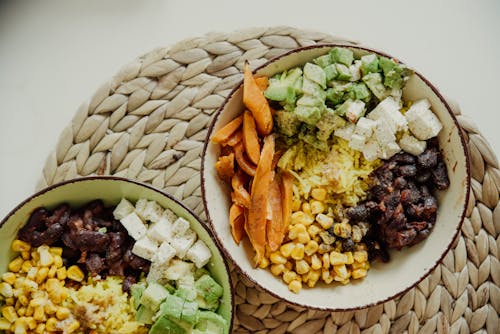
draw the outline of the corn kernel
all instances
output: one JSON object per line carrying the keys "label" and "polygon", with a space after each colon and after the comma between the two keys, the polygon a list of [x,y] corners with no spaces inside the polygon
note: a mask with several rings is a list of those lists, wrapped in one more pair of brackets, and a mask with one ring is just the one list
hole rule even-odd
{"label": "corn kernel", "polygon": [[322,265],[322,263],[318,256],[315,254],[314,253],[311,257],[311,268],[314,270],[321,269]]}
{"label": "corn kernel", "polygon": [[50,303],[48,303],[48,305],[47,303],[43,309],[42,307],[42,311],[49,315],[55,314],[57,310],[57,308],[54,304]]}
{"label": "corn kernel", "polygon": [[314,237],[318,236],[316,235],[322,231],[322,229],[317,224],[313,224],[309,226],[308,226],[307,230],[310,236],[314,238]]}
{"label": "corn kernel", "polygon": [[365,277],[367,275],[367,271],[364,269],[355,269],[357,270],[353,270],[351,274],[353,279],[359,279]]}
{"label": "corn kernel", "polygon": [[304,256],[304,248],[305,248],[303,244],[296,244],[294,248],[291,253],[291,257],[295,260],[299,260],[303,258]]}
{"label": "corn kernel", "polygon": [[15,300],[12,296],[11,298],[6,298],[5,301],[4,299],[5,305],[13,305],[15,304]]}
{"label": "corn kernel", "polygon": [[298,211],[300,210],[301,202],[299,198],[294,198],[292,204],[292,211]]}
{"label": "corn kernel", "polygon": [[279,276],[283,273],[285,269],[285,265],[283,264],[272,264],[270,267],[270,269],[271,273],[275,276]]}
{"label": "corn kernel", "polygon": [[36,298],[30,300],[32,301],[29,301],[29,305],[33,307],[36,307],[43,306],[46,302],[47,301],[46,298],[40,297]]}
{"label": "corn kernel", "polygon": [[56,312],[56,318],[60,320],[63,320],[68,318],[70,314],[70,310],[68,308],[64,307],[58,307],[57,311]]}
{"label": "corn kernel", "polygon": [[58,330],[57,323],[57,319],[52,317],[46,321],[46,330],[49,331],[56,331]]}
{"label": "corn kernel", "polygon": [[28,325],[26,319],[24,318],[17,318],[14,324],[14,333],[18,334],[22,334],[27,333],[27,329]]}
{"label": "corn kernel", "polygon": [[37,272],[35,276],[35,281],[39,284],[43,283],[48,276],[49,268],[45,267],[41,267]]}
{"label": "corn kernel", "polygon": [[68,327],[67,325],[66,332],[68,333],[72,333],[76,331],[80,326],[80,324],[79,322],[75,320],[76,321],[72,322]]}
{"label": "corn kernel", "polygon": [[12,285],[6,282],[2,282],[1,284],[0,282],[0,293],[3,297],[8,298],[13,297],[13,292]]}
{"label": "corn kernel", "polygon": [[30,302],[27,297],[26,295],[22,295],[18,297],[19,302],[24,306],[27,306]]}
{"label": "corn kernel", "polygon": [[0,330],[9,330],[11,326],[11,323],[7,320],[3,318],[0,318]]}
{"label": "corn kernel", "polygon": [[285,268],[286,270],[284,271],[289,271],[293,269],[293,263],[291,261],[287,261],[285,264]]}
{"label": "corn kernel", "polygon": [[39,253],[35,250],[34,249],[31,253],[31,259],[32,259],[34,263],[37,263],[38,262],[40,258]]}
{"label": "corn kernel", "polygon": [[302,288],[302,284],[301,281],[297,280],[292,280],[288,285],[289,290],[295,293],[299,293]]}
{"label": "corn kernel", "polygon": [[302,244],[306,244],[310,241],[310,237],[308,233],[306,232],[302,232],[304,233],[299,233],[297,236],[297,241]]}
{"label": "corn kernel", "polygon": [[2,314],[5,319],[11,323],[13,323],[18,317],[18,316],[13,306],[5,306],[3,307],[2,308]]}
{"label": "corn kernel", "polygon": [[62,281],[63,280],[65,280],[67,276],[66,272],[66,268],[64,267],[62,267],[57,269],[56,274],[57,278]]}
{"label": "corn kernel", "polygon": [[24,259],[22,260],[30,260],[31,258],[31,253],[28,251],[24,251],[20,253],[22,258]]}
{"label": "corn kernel", "polygon": [[297,274],[293,271],[288,271],[283,274],[283,281],[288,284],[293,280],[297,279]]}
{"label": "corn kernel", "polygon": [[313,188],[311,192],[311,197],[319,201],[324,201],[326,197],[327,192],[326,189],[322,188]]}
{"label": "corn kernel", "polygon": [[333,281],[333,277],[330,272],[330,271],[326,269],[322,269],[321,277],[323,281],[327,284],[329,284]]}
{"label": "corn kernel", "polygon": [[16,273],[20,271],[23,263],[25,261],[21,258],[23,257],[17,257],[9,263],[8,267],[9,271]]}
{"label": "corn kernel", "polygon": [[61,247],[50,247],[49,250],[50,253],[55,256],[62,256],[63,252],[63,248]]}
{"label": "corn kernel", "polygon": [[258,266],[260,267],[258,268],[264,269],[268,267],[269,265],[270,264],[268,259],[264,257],[265,258],[262,258]]}
{"label": "corn kernel", "polygon": [[319,270],[311,270],[310,272],[309,270],[307,284],[311,288],[315,286],[321,275],[321,271]]}
{"label": "corn kernel", "polygon": [[83,280],[84,276],[84,274],[80,268],[76,265],[73,265],[67,269],[67,277],[72,280],[79,282],[80,282]]}
{"label": "corn kernel", "polygon": [[54,278],[56,277],[57,269],[55,266],[51,266],[48,272],[47,277],[50,278]]}
{"label": "corn kernel", "polygon": [[352,229],[350,224],[346,222],[341,222],[343,223],[338,223],[334,225],[334,234],[340,237],[345,238],[349,238],[351,235]]}
{"label": "corn kernel", "polygon": [[334,251],[333,250],[330,254],[330,264],[334,266],[337,265],[341,265],[346,264],[348,260],[347,255]]}
{"label": "corn kernel", "polygon": [[23,281],[22,288],[26,291],[31,291],[29,292],[36,291],[38,288],[38,284],[30,279],[26,279]]}
{"label": "corn kernel", "polygon": [[355,251],[353,255],[354,261],[359,262],[359,263],[366,262],[368,259],[368,254],[367,252],[363,250],[364,251]]}
{"label": "corn kernel", "polygon": [[324,270],[325,269],[329,269],[330,265],[330,255],[328,253],[324,253],[322,257],[322,262]]}
{"label": "corn kernel", "polygon": [[308,263],[304,260],[300,260],[296,262],[296,272],[301,275],[307,273],[310,269],[310,267]]}
{"label": "corn kernel", "polygon": [[305,246],[305,253],[310,256],[314,254],[318,250],[319,246],[317,242],[313,240],[310,240]]}
{"label": "corn kernel", "polygon": [[38,334],[44,334],[45,332],[45,324],[41,323],[39,324],[38,324],[35,330],[35,333]]}
{"label": "corn kernel", "polygon": [[302,222],[305,218],[305,213],[301,211],[295,211],[297,212],[293,212],[291,216],[291,221],[290,221],[292,225],[298,224],[302,223]]}
{"label": "corn kernel", "polygon": [[335,278],[335,280],[343,281],[344,280],[348,278],[349,278],[350,274],[347,270],[347,267],[343,264],[339,264],[341,265],[334,265],[333,268],[336,275],[339,279]]}
{"label": "corn kernel", "polygon": [[63,262],[62,257],[58,255],[54,255],[53,260],[54,260],[53,265],[57,268],[59,268],[63,266]]}
{"label": "corn kernel", "polygon": [[343,253],[347,256],[347,260],[346,264],[353,264],[354,262],[354,260],[352,252],[347,252]]}
{"label": "corn kernel", "polygon": [[280,250],[281,254],[285,257],[289,257],[290,256],[293,249],[295,245],[294,243],[291,242],[281,245]]}
{"label": "corn kernel", "polygon": [[17,309],[17,313],[19,317],[21,317],[25,316],[27,312],[27,308],[25,307],[21,307]]}
{"label": "corn kernel", "polygon": [[321,214],[323,211],[324,213],[325,208],[324,204],[322,202],[315,200],[314,200],[310,202],[311,214],[315,215],[317,214]]}
{"label": "corn kernel", "polygon": [[353,225],[352,228],[352,239],[355,243],[360,242],[363,236],[362,232],[359,226],[357,225]]}
{"label": "corn kernel", "polygon": [[309,214],[311,213],[311,208],[309,203],[306,202],[302,204],[301,208],[304,213]]}
{"label": "corn kernel", "polygon": [[13,273],[11,272],[7,272],[3,274],[2,273],[2,278],[3,282],[7,283],[8,284],[13,285],[15,281],[16,277],[17,276]]}
{"label": "corn kernel", "polygon": [[18,239],[17,239],[13,241],[11,247],[14,252],[17,252],[30,251],[31,247],[29,243],[23,241]]}
{"label": "corn kernel", "polygon": [[270,254],[270,259],[273,264],[284,264],[288,261],[287,260],[284,256],[282,256],[280,252],[274,252]]}
{"label": "corn kernel", "polygon": [[19,289],[22,288],[23,284],[23,283],[25,279],[24,277],[17,277],[14,283],[14,287],[15,289]]}
{"label": "corn kernel", "polygon": [[36,280],[36,275],[38,271],[37,267],[31,267],[27,272],[26,274],[26,278],[32,280]]}
{"label": "corn kernel", "polygon": [[333,218],[326,215],[322,213],[320,213],[316,215],[316,220],[321,226],[325,230],[330,228],[333,224]]}
{"label": "corn kernel", "polygon": [[27,309],[26,307],[26,311],[25,315],[29,317],[33,316],[34,310],[34,308],[28,305]]}
{"label": "corn kernel", "polygon": [[37,326],[37,322],[35,321],[33,317],[27,317],[26,320],[28,327],[30,330],[34,330]]}

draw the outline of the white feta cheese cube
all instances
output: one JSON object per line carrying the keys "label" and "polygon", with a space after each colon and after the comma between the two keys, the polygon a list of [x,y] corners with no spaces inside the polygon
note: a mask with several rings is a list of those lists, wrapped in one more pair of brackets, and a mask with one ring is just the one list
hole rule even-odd
{"label": "white feta cheese cube", "polygon": [[413,108],[422,109],[430,109],[431,105],[428,99],[424,98],[413,102],[410,108],[410,110],[413,106]]}
{"label": "white feta cheese cube", "polygon": [[136,213],[137,212],[132,212],[120,220],[121,223],[125,228],[130,236],[136,240],[138,240],[145,236],[147,232],[147,228],[141,219]]}
{"label": "white feta cheese cube", "polygon": [[185,234],[190,228],[190,224],[188,221],[181,217],[179,217],[172,225],[172,235],[176,236],[178,235],[180,236]]}
{"label": "white feta cheese cube", "polygon": [[397,143],[395,142],[391,142],[381,148],[382,152],[381,158],[384,159],[389,159],[393,156],[401,151],[401,149]]}
{"label": "white feta cheese cube", "polygon": [[363,149],[366,139],[366,137],[358,134],[353,134],[349,142],[349,147],[353,148],[355,150],[360,151]]}
{"label": "white feta cheese cube", "polygon": [[157,222],[163,214],[164,209],[156,202],[154,201],[148,201],[144,209],[143,216],[144,219],[149,221],[152,222]]}
{"label": "white feta cheese cube", "polygon": [[157,243],[146,236],[144,236],[144,237],[135,242],[133,247],[132,249],[132,253],[138,256],[147,260],[152,261],[153,258],[156,254],[158,250],[158,245]]}
{"label": "white feta cheese cube", "polygon": [[172,223],[175,222],[178,218],[178,216],[171,210],[167,208],[163,211],[162,217],[165,218]]}
{"label": "white feta cheese cube", "polygon": [[134,211],[134,207],[132,203],[125,198],[122,198],[118,205],[116,207],[113,212],[113,215],[115,219],[119,220],[123,218]]}
{"label": "white feta cheese cube", "polygon": [[365,108],[365,104],[364,102],[359,100],[353,101],[347,100],[349,101],[344,102],[344,104],[348,103],[347,104],[345,116],[350,122],[355,124],[360,117],[364,114]]}
{"label": "white feta cheese cube", "polygon": [[361,117],[356,124],[356,125],[355,129],[353,133],[361,135],[367,138],[369,138],[372,134],[376,123],[372,120],[365,117]]}
{"label": "white feta cheese cube", "polygon": [[419,155],[425,151],[426,145],[426,141],[421,141],[416,138],[410,134],[409,133],[405,133],[401,138],[399,141],[399,147],[406,152],[416,156]]}
{"label": "white feta cheese cube", "polygon": [[166,263],[172,259],[176,254],[176,251],[168,242],[164,241],[159,247],[156,254],[154,256],[152,262],[159,263],[161,264]]}
{"label": "white feta cheese cube", "polygon": [[405,114],[408,124],[410,130],[415,137],[420,140],[426,140],[431,138],[437,136],[442,128],[442,124],[434,113],[428,108],[426,108],[427,103],[418,101],[418,103],[413,104],[408,110]]}
{"label": "white feta cheese cube", "polygon": [[209,261],[211,257],[211,252],[207,245],[200,239],[199,238],[187,252],[185,257],[193,262],[194,262],[197,268],[201,268],[206,265]]}
{"label": "white feta cheese cube", "polygon": [[185,234],[181,235],[177,235],[172,238],[169,242],[171,246],[175,249],[176,253],[177,256],[182,259],[184,258],[186,254],[189,249],[194,243],[196,240],[196,233],[192,230],[188,229]]}
{"label": "white feta cheese cube", "polygon": [[351,72],[351,77],[350,81],[352,81],[352,82],[360,80],[361,76],[361,72],[360,70],[362,63],[360,60],[356,60],[349,68],[350,74]]}
{"label": "white feta cheese cube", "polygon": [[373,135],[376,139],[380,147],[383,147],[388,144],[392,142],[395,142],[396,138],[393,131],[391,129],[389,124],[383,119],[380,119],[376,121],[376,122]]}
{"label": "white feta cheese cube", "polygon": [[150,224],[147,233],[148,237],[160,243],[164,241],[170,241],[172,238],[172,224],[166,217],[161,217],[157,222]]}
{"label": "white feta cheese cube", "polygon": [[146,220],[145,215],[145,213],[148,201],[145,199],[140,199],[136,202],[135,207],[135,212],[144,220]]}
{"label": "white feta cheese cube", "polygon": [[401,114],[399,102],[392,97],[387,97],[378,104],[366,117],[373,120],[383,120],[387,122],[392,132],[403,131],[407,129],[407,121],[405,117]]}
{"label": "white feta cheese cube", "polygon": [[169,265],[165,272],[165,277],[169,280],[178,280],[184,277],[185,276],[191,275],[194,270],[194,264],[189,262],[185,262],[181,260],[177,259],[174,259],[169,262]]}
{"label": "white feta cheese cube", "polygon": [[390,96],[397,102],[399,103],[401,101],[402,95],[402,89],[398,89],[394,88],[390,90]]}
{"label": "white feta cheese cube", "polygon": [[365,159],[369,161],[373,161],[380,157],[381,153],[378,143],[375,138],[371,137],[366,143],[362,150]]}
{"label": "white feta cheese cube", "polygon": [[355,129],[355,125],[351,123],[347,123],[349,124],[344,127],[340,128],[334,131],[334,136],[336,136],[338,137],[346,140],[349,141]]}

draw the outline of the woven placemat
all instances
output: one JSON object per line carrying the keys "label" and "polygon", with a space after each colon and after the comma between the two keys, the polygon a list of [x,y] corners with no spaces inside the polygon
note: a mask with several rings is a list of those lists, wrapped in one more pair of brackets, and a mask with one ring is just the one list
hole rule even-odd
{"label": "woven placemat", "polygon": [[[121,69],[114,77],[99,88],[88,102],[81,106],[72,121],[62,132],[55,151],[48,157],[38,188],[80,176],[109,174],[126,177],[149,183],[174,195],[203,217],[199,175],[202,146],[213,114],[233,87],[242,79],[242,69],[246,59],[254,67],[292,48],[319,43],[347,41],[327,34],[286,27],[248,29],[231,33],[211,33],[199,38],[188,39],[166,48],[159,48],[142,56]],[[290,305],[262,291],[232,269],[232,275],[235,288],[236,314],[234,328],[235,333],[364,333],[460,333],[479,332],[498,333],[500,305],[500,237],[500,207],[499,202],[500,174],[498,161],[491,148],[474,123],[462,114],[458,106],[452,105],[467,138],[471,158],[472,188],[471,197],[461,235],[442,263],[420,284],[399,298],[367,309],[349,312],[330,312],[311,310]]]}

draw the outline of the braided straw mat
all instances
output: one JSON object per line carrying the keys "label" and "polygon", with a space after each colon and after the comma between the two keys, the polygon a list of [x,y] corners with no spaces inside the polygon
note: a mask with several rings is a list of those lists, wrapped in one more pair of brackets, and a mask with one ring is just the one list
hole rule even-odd
{"label": "braided straw mat", "polygon": [[[174,195],[203,217],[200,184],[200,154],[212,116],[233,87],[242,79],[242,69],[246,59],[254,67],[292,48],[319,43],[348,41],[330,35],[287,27],[256,28],[228,33],[211,33],[199,38],[185,40],[167,48],[160,48],[144,55],[121,69],[114,77],[99,88],[87,103],[81,106],[71,122],[62,132],[55,151],[48,157],[38,189],[67,179],[94,174],[122,176],[149,183]],[[471,161],[472,187],[471,197],[461,235],[443,261],[425,280],[399,298],[367,309],[345,312],[318,311],[290,305],[260,290],[242,276],[232,267],[236,306],[234,333],[381,333],[470,333],[499,333],[500,291],[500,208],[499,201],[500,179],[499,163],[491,148],[472,121],[463,115],[456,103],[451,103],[468,141]]]}

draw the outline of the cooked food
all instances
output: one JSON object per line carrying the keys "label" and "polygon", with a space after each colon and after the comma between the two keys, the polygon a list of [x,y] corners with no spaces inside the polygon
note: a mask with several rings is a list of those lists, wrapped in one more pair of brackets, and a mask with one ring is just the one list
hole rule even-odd
{"label": "cooked food", "polygon": [[12,244],[12,250],[18,255],[9,263],[8,272],[3,274],[0,286],[0,329],[8,333],[151,333],[226,333],[228,326],[227,321],[217,312],[224,289],[211,275],[206,267],[212,255],[210,250],[203,240],[199,239],[187,220],[162,207],[154,201],[139,199],[135,204],[123,198],[116,207],[105,207],[102,201],[94,201],[76,210],[65,203],[53,209],[39,208],[34,211]]}
{"label": "cooked food", "polygon": [[232,190],[229,217],[231,233],[238,244],[247,236],[255,252],[254,265],[263,268],[269,268],[273,274],[282,278],[291,291],[299,292],[303,285],[314,287],[318,282],[347,284],[351,280],[365,277],[373,260],[390,260],[387,249],[411,246],[424,239],[431,231],[436,221],[438,204],[434,192],[447,189],[449,185],[446,167],[436,138],[443,127],[427,99],[408,101],[402,97],[402,89],[413,72],[395,60],[369,53],[356,56],[350,48],[334,47],[326,54],[304,64],[269,77],[254,78],[246,65],[243,86],[243,104],[247,110],[216,132],[210,140],[221,145],[221,154],[215,168],[221,178],[231,183]]}

